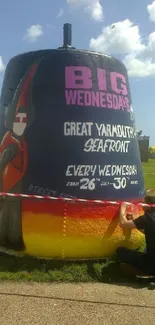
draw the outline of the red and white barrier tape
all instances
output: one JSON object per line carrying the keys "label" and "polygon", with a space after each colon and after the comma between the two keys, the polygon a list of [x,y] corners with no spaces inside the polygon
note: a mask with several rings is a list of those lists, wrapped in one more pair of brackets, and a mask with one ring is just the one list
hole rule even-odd
{"label": "red and white barrier tape", "polygon": [[[0,197],[16,197],[25,198],[47,200],[57,200],[62,201],[79,202],[96,203],[107,205],[119,205],[123,202],[122,201],[99,200],[91,200],[76,198],[58,197],[46,196],[32,195],[26,194],[8,193],[4,192],[0,192]],[[135,201],[129,202],[125,202],[123,201],[125,203],[129,205],[133,205],[134,204],[139,206],[154,207],[155,207],[155,204],[148,204],[140,202],[133,202]]]}

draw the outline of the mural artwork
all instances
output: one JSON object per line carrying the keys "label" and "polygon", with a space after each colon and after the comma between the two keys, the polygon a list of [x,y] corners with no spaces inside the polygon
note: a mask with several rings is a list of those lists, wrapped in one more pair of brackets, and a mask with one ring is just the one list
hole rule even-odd
{"label": "mural artwork", "polygon": [[[0,145],[0,192],[21,193],[23,192],[23,178],[26,172],[28,159],[27,144],[24,135],[25,130],[30,124],[30,110],[32,109],[31,102],[31,84],[38,65],[36,62],[26,73],[16,89],[12,102],[9,106],[5,108],[5,125],[8,130],[5,134]],[[23,240],[22,229],[22,202],[21,198],[14,197],[5,198],[1,201],[0,218],[0,246],[3,247],[19,250],[23,250],[25,248]]]}
{"label": "mural artwork", "polygon": [[[143,240],[143,235],[137,231],[124,230],[120,229],[118,216],[119,210],[118,206],[107,205],[83,202],[75,202],[74,198],[101,200],[142,201],[144,196],[144,187],[140,157],[136,133],[135,122],[126,67],[119,61],[112,57],[98,53],[65,48],[60,50],[45,50],[26,53],[13,58],[9,63],[6,70],[1,96],[0,113],[2,117],[0,128],[1,143],[0,148],[0,192],[31,194],[45,196],[47,195],[60,198],[69,197],[73,201],[20,198],[9,197],[0,199],[0,246],[24,252],[31,255],[65,259],[100,258],[112,255],[120,244],[130,248],[136,248],[140,246]],[[13,89],[10,94],[9,88]]]}

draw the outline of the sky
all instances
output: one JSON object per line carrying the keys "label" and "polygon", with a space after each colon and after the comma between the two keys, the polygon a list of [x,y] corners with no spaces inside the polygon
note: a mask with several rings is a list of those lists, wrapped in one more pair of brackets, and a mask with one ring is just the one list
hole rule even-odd
{"label": "sky", "polygon": [[17,54],[33,50],[52,48],[56,48],[62,45],[62,28],[64,23],[71,23],[73,26],[73,44],[76,48],[96,50],[108,54],[112,55],[122,60],[127,67],[130,80],[133,108],[134,108],[137,130],[142,130],[144,135],[150,136],[150,145],[155,145],[155,1],[149,0],[79,0],[30,0],[24,1],[16,0],[12,1],[8,0],[1,0],[0,21],[0,38],[1,42],[0,51],[0,87],[1,89],[6,66],[10,58]]}

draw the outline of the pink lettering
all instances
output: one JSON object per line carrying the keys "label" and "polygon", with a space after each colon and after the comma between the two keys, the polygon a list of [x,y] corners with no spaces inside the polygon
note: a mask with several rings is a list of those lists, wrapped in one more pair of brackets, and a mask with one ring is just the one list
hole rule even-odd
{"label": "pink lettering", "polygon": [[105,99],[106,101],[105,97],[105,93],[101,92],[100,93],[100,106],[106,108],[106,106]]}
{"label": "pink lettering", "polygon": [[90,89],[92,88],[91,71],[89,68],[81,66],[69,66],[65,68],[65,82],[66,88],[75,89]]}
{"label": "pink lettering", "polygon": [[124,108],[123,104],[123,100],[122,96],[119,96],[119,101],[118,99],[119,104],[119,108],[123,108],[122,109]]}
{"label": "pink lettering", "polygon": [[83,96],[83,91],[79,91],[78,89],[77,94],[77,105],[82,106],[84,105],[83,100],[82,94]]}
{"label": "pink lettering", "polygon": [[98,68],[97,71],[98,82],[98,86],[99,90],[104,91],[108,90],[107,89],[106,73],[107,72],[103,69]]}
{"label": "pink lettering", "polygon": [[113,107],[112,98],[112,94],[111,93],[107,93],[107,104],[108,108],[112,109]]}
{"label": "pink lettering", "polygon": [[89,91],[85,91],[84,94],[84,101],[86,106],[91,106],[91,92]]}
{"label": "pink lettering", "polygon": [[126,97],[126,103],[127,111],[130,112],[130,108],[129,101],[128,97]]}
{"label": "pink lettering", "polygon": [[65,91],[66,103],[67,105],[84,106],[100,107],[109,109],[113,109],[120,110],[120,109],[130,111],[130,105],[128,97],[124,97],[119,95],[103,92],[88,91],[78,90],[67,90]]}
{"label": "pink lettering", "polygon": [[110,74],[111,84],[112,90],[118,94],[120,94],[124,95],[124,96],[128,94],[126,79],[122,74],[115,72],[111,72]]}
{"label": "pink lettering", "polygon": [[123,97],[122,96],[123,107],[126,108],[126,96],[125,98]]}
{"label": "pink lettering", "polygon": [[119,109],[118,100],[118,99],[117,95],[114,95],[113,93],[113,109]]}
{"label": "pink lettering", "polygon": [[75,91],[69,90],[65,90],[66,104],[69,105],[76,105],[77,92]]}
{"label": "pink lettering", "polygon": [[99,92],[96,92],[92,91],[92,106],[95,106],[100,107],[100,103]]}

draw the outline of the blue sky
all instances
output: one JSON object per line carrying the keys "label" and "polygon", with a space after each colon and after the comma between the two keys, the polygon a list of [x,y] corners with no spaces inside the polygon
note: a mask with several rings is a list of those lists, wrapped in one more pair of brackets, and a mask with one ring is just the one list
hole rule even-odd
{"label": "blue sky", "polygon": [[[133,104],[136,120],[137,129],[143,129],[143,134],[150,135],[150,144],[155,146],[155,42],[155,3],[150,0],[132,0],[128,1],[124,0],[61,0],[54,1],[48,0],[29,0],[25,1],[15,0],[11,2],[10,0],[1,0],[0,23],[0,37],[1,41],[0,54],[0,88],[4,74],[4,66],[12,56],[27,51],[48,48],[56,48],[62,45],[62,27],[64,23],[68,22],[73,24],[73,45],[78,48],[86,49],[90,48],[99,50],[122,59],[125,63],[129,72]],[[113,23],[115,28],[111,29]]]}

